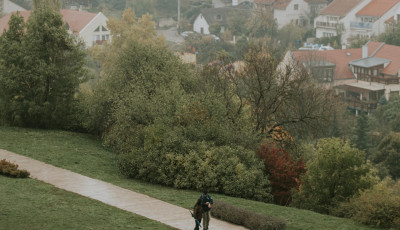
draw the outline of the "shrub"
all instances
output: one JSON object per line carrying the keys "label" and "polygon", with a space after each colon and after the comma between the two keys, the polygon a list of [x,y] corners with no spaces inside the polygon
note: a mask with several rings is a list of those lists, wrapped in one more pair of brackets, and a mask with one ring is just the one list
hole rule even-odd
{"label": "shrub", "polygon": [[291,200],[291,190],[294,189],[298,190],[300,185],[300,175],[306,172],[304,164],[301,157],[299,161],[293,160],[289,153],[283,149],[279,149],[271,144],[269,145],[262,145],[260,149],[258,149],[258,155],[264,162],[267,174],[268,174],[271,185],[275,203],[281,205],[285,205],[290,204]]}
{"label": "shrub", "polygon": [[224,220],[234,224],[241,225],[247,228],[254,230],[276,230],[285,229],[285,225],[286,225],[285,221],[277,218],[269,217],[271,216],[257,214],[242,208],[235,207],[224,202],[216,201],[213,206],[211,214],[216,218]]}
{"label": "shrub", "polygon": [[390,179],[386,179],[371,189],[364,191],[361,195],[350,200],[349,202],[343,203],[337,209],[335,214],[350,218],[360,223],[383,228],[400,229],[400,181],[393,183]]}
{"label": "shrub", "polygon": [[4,159],[0,161],[0,174],[11,177],[20,178],[24,178],[29,177],[30,173],[28,171],[24,170],[20,170],[18,169],[18,165],[5,160],[6,159]]}
{"label": "shrub", "polygon": [[210,147],[205,143],[183,143],[183,145],[192,145],[192,150],[188,153],[177,152],[171,151],[165,155],[161,150],[153,149],[139,149],[127,154],[121,154],[119,157],[119,168],[122,173],[130,177],[182,189],[191,189],[198,190],[207,189],[210,191],[217,192],[233,196],[246,198],[269,202],[273,199],[269,192],[268,181],[264,171],[262,163],[256,156],[254,152],[240,147],[233,148],[228,146]]}

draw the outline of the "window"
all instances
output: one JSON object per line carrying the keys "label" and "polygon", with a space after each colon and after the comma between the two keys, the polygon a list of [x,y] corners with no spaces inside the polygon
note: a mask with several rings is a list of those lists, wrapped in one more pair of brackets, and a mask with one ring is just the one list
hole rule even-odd
{"label": "window", "polygon": [[216,15],[216,20],[222,20],[222,16],[220,15]]}
{"label": "window", "polygon": [[299,6],[300,5],[296,4],[294,6],[294,10],[298,10]]}
{"label": "window", "polygon": [[94,32],[100,32],[100,26],[96,28]]}
{"label": "window", "polygon": [[108,31],[103,25],[102,27],[102,31]]}

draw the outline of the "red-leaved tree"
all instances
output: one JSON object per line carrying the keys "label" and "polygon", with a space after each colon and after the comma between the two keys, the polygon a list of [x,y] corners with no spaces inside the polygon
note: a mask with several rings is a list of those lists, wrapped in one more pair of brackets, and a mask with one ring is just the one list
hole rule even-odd
{"label": "red-leaved tree", "polygon": [[305,165],[300,157],[299,161],[294,161],[288,152],[280,148],[273,147],[275,146],[271,144],[264,144],[258,151],[258,156],[263,159],[265,165],[266,171],[269,176],[270,183],[272,188],[272,194],[273,194],[275,203],[281,205],[286,205],[290,204],[291,200],[291,191],[293,188],[298,190],[300,186],[300,175],[306,172]]}

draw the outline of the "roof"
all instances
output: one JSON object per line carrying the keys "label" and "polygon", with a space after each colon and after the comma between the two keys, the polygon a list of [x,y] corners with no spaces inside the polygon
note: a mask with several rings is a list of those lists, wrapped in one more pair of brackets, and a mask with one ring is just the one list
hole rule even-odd
{"label": "roof", "polygon": [[336,65],[334,79],[336,80],[349,79],[353,79],[355,78],[353,74],[348,66],[348,63],[354,60],[360,59],[362,56],[362,48],[356,49],[333,50],[321,51],[293,51],[292,54],[296,61],[304,63],[305,62],[311,62],[310,58],[314,60],[314,61],[318,60],[322,60],[322,62],[327,63],[331,63]]}
{"label": "roof", "polygon": [[254,3],[257,4],[268,5],[272,5],[275,1],[276,0],[254,0]]}
{"label": "roof", "polygon": [[276,0],[273,7],[275,9],[285,10],[292,0]]}
{"label": "roof", "polygon": [[[66,10],[61,10],[60,12],[62,15],[63,19],[68,25],[71,31],[75,33],[76,34],[80,32],[90,21],[94,19],[94,17],[98,14],[94,13],[91,13],[82,11]],[[0,21],[0,34],[2,34],[4,30],[8,30],[9,24],[8,26],[8,22],[10,19],[12,14],[13,14],[17,13],[15,12],[8,14],[1,18]],[[20,12],[19,12],[24,19],[24,21],[27,21],[31,13],[31,11],[22,11]]]}
{"label": "roof", "polygon": [[322,10],[320,14],[323,15],[328,15],[341,16],[341,17],[345,16],[355,7],[363,1],[364,0],[335,0],[329,4],[326,8]]}
{"label": "roof", "polygon": [[369,3],[363,8],[358,12],[355,14],[358,16],[366,16],[381,17],[387,12],[400,2],[400,0],[373,0]]}
{"label": "roof", "polygon": [[360,67],[368,68],[385,64],[391,62],[391,60],[375,57],[366,57],[368,58],[364,58],[353,61],[348,64],[354,65]]}
{"label": "roof", "polygon": [[[398,46],[385,44],[375,53],[374,57],[378,58],[382,58],[386,59],[391,60],[391,63],[381,72],[384,74],[391,75],[395,75],[399,72],[400,68],[400,60],[399,56],[400,50],[400,46]],[[383,43],[375,42],[369,42],[372,43],[382,44]]]}
{"label": "roof", "polygon": [[[246,6],[239,5],[238,6],[232,7],[233,6],[228,7],[212,8],[205,8],[201,10],[201,13],[209,25],[216,23],[221,24],[225,24],[227,23],[227,19],[231,14],[232,12],[237,10],[238,12],[246,14],[250,14],[248,13],[250,12],[245,9],[251,9],[249,6],[245,5]],[[222,17],[219,19],[217,19],[216,15],[220,15]]]}

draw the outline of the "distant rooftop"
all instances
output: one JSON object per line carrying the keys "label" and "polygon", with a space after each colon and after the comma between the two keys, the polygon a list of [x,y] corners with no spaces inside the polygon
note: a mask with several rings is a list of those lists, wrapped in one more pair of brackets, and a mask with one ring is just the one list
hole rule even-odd
{"label": "distant rooftop", "polygon": [[361,67],[368,68],[385,64],[390,62],[392,61],[387,59],[376,57],[366,57],[368,58],[364,58],[350,62],[350,64],[356,66]]}
{"label": "distant rooftop", "polygon": [[369,3],[355,15],[359,16],[367,16],[380,17],[382,16],[400,2],[400,0],[373,0]]}
{"label": "distant rooftop", "polygon": [[343,17],[347,15],[351,10],[363,1],[364,0],[334,0],[333,2],[329,4],[326,8],[322,10],[320,14],[323,15],[330,15]]}

